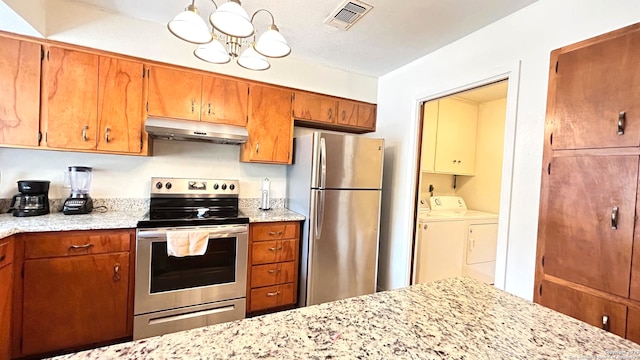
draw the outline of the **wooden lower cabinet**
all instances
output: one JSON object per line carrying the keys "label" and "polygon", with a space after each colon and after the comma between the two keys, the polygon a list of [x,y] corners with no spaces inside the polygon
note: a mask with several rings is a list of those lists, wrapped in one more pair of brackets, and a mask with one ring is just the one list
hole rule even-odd
{"label": "wooden lower cabinet", "polygon": [[625,338],[627,318],[627,308],[624,304],[618,303],[590,294],[545,280],[542,283],[542,287],[540,297],[540,304],[590,324],[604,329]]}
{"label": "wooden lower cabinet", "polygon": [[79,349],[98,344],[106,344],[115,340],[132,337],[133,301],[133,251],[135,244],[135,230],[101,230],[97,231],[77,231],[22,235],[22,281],[16,281],[16,290],[22,294],[20,311],[14,311],[14,323],[18,323],[14,332],[14,357],[54,353],[71,349]]}
{"label": "wooden lower cabinet", "polygon": [[636,343],[640,344],[640,308],[628,307],[627,322],[626,338]]}
{"label": "wooden lower cabinet", "polygon": [[249,261],[247,283],[247,313],[259,311],[263,312],[273,308],[279,308],[287,306],[296,306],[297,297],[300,227],[300,222],[276,222],[272,223],[250,223],[249,238]]}
{"label": "wooden lower cabinet", "polygon": [[0,240],[0,360],[6,360],[10,358],[10,339],[12,303],[14,267],[13,264],[13,247],[12,238]]}

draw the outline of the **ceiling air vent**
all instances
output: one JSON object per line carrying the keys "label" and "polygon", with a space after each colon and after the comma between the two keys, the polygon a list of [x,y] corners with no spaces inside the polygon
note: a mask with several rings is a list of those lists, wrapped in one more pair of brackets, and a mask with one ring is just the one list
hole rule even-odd
{"label": "ceiling air vent", "polygon": [[371,5],[359,1],[349,0],[343,3],[325,19],[324,23],[333,26],[342,30],[347,30],[368,12],[372,9]]}

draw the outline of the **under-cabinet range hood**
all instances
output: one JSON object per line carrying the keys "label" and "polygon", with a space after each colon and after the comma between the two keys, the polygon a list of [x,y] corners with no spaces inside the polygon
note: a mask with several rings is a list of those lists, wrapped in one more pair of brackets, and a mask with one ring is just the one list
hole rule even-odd
{"label": "under-cabinet range hood", "polygon": [[196,141],[237,145],[247,142],[248,134],[246,128],[242,127],[204,122],[151,118],[147,118],[145,122],[145,130],[152,138],[173,140],[186,141]]}

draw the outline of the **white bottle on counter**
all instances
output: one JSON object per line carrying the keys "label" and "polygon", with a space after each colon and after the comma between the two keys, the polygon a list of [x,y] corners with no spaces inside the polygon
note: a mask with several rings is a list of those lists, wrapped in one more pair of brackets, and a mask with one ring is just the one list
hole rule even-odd
{"label": "white bottle on counter", "polygon": [[269,194],[270,188],[270,181],[268,178],[264,178],[262,182],[262,190],[261,201],[261,205],[260,209],[265,210],[269,210],[270,208],[270,198]]}

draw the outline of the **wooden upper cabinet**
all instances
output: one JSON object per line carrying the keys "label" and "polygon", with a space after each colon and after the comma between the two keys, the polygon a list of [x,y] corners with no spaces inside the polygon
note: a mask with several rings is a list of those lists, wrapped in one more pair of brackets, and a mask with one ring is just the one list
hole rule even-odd
{"label": "wooden upper cabinet", "polygon": [[[552,144],[553,149],[565,149],[640,146],[640,80],[640,58],[640,29],[629,32],[572,50],[560,53],[557,57],[557,73],[552,73],[552,81],[555,74],[555,108]],[[623,72],[619,69],[630,69]]]}
{"label": "wooden upper cabinet", "polygon": [[258,162],[290,164],[293,138],[293,120],[291,112],[292,94],[290,90],[272,87],[251,84],[249,98],[249,116],[247,125],[248,135],[248,141],[241,148],[240,159],[244,162]]}
{"label": "wooden upper cabinet", "polygon": [[98,127],[99,135],[96,149],[100,150],[136,153],[141,151],[143,112],[143,64],[129,61],[101,56],[99,64],[98,105]]}
{"label": "wooden upper cabinet", "polygon": [[338,104],[338,116],[337,123],[343,125],[348,125],[354,127],[361,128],[373,131],[375,130],[376,109],[376,105],[366,104],[344,100],[340,100]]}
{"label": "wooden upper cabinet", "polygon": [[551,164],[549,178],[548,201],[546,212],[546,222],[544,260],[544,274],[557,277],[626,298],[629,294],[631,264],[638,171],[638,156],[564,156],[554,158]]}
{"label": "wooden upper cabinet", "polygon": [[375,132],[376,126],[376,116],[377,106],[370,104],[362,104],[362,103],[358,105],[358,127],[370,130]]}
{"label": "wooden upper cabinet", "polygon": [[542,291],[540,297],[540,304],[595,326],[606,330],[619,336],[624,337],[626,332],[627,322],[627,306],[617,303],[567,287],[548,281],[543,281],[542,286]]}
{"label": "wooden upper cabinet", "polygon": [[151,66],[149,74],[148,107],[148,116],[155,117],[193,120],[200,121],[202,85],[202,75],[195,73],[161,67]]}
{"label": "wooden upper cabinet", "polygon": [[294,92],[293,109],[293,117],[297,119],[314,121],[332,124],[336,123],[338,115],[337,110],[337,106],[338,102],[336,98],[320,95],[318,95],[301,92]]}
{"label": "wooden upper cabinet", "polygon": [[0,88],[0,144],[31,146],[38,146],[39,132],[40,84],[40,70],[41,44],[0,37]]}
{"label": "wooden upper cabinet", "polygon": [[247,109],[249,84],[245,82],[209,76],[202,76],[202,92],[201,121],[239,126],[246,127],[247,119]]}
{"label": "wooden upper cabinet", "polygon": [[45,79],[44,83],[46,96],[46,109],[47,146],[55,148],[80,149],[88,150],[96,148],[97,122],[98,74],[99,59],[98,55],[54,47],[50,47],[45,68]]}

